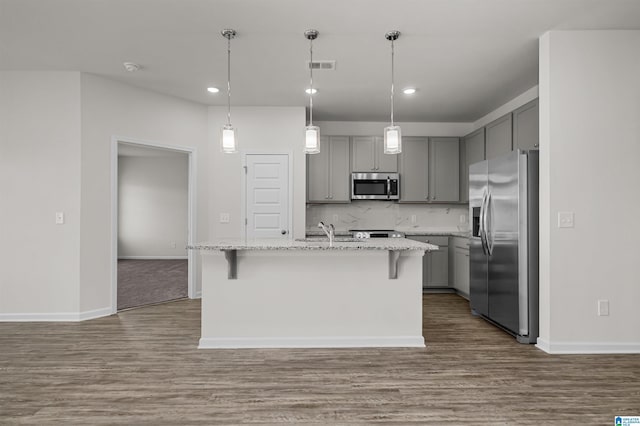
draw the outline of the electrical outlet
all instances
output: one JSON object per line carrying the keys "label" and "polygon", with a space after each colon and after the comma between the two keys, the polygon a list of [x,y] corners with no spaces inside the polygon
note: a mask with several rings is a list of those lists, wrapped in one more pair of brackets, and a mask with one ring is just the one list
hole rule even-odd
{"label": "electrical outlet", "polygon": [[220,213],[220,223],[229,223],[230,221],[230,214],[228,213]]}
{"label": "electrical outlet", "polygon": [[56,212],[55,217],[55,223],[58,224],[64,224],[64,212]]}
{"label": "electrical outlet", "polygon": [[609,316],[609,301],[607,300],[598,300],[598,316]]}
{"label": "electrical outlet", "polygon": [[411,222],[412,224],[416,224],[417,222],[417,217],[414,213],[414,215],[411,215]]}
{"label": "electrical outlet", "polygon": [[337,223],[339,220],[339,215],[337,214],[333,214],[333,223]]}
{"label": "electrical outlet", "polygon": [[170,244],[170,248],[175,249],[176,247],[177,246],[175,241],[171,241]]}
{"label": "electrical outlet", "polygon": [[574,213],[572,212],[558,212],[558,227],[561,228],[573,228],[574,226]]}

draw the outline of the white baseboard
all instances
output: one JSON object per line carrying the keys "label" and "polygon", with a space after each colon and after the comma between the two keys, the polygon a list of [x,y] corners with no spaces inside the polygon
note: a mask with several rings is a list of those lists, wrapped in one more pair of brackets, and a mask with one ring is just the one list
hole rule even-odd
{"label": "white baseboard", "polygon": [[0,322],[77,322],[111,315],[112,311],[110,307],[88,311],[73,313],[0,313]]}
{"label": "white baseboard", "polygon": [[400,336],[396,337],[382,336],[363,337],[357,336],[352,337],[281,337],[253,338],[249,337],[243,338],[201,338],[199,342],[199,349],[228,349],[251,348],[344,348],[367,347],[409,347],[424,348],[425,345],[423,336]]}
{"label": "white baseboard", "polygon": [[202,297],[202,291],[200,290],[201,291],[197,291],[193,297],[193,299],[201,299]]}
{"label": "white baseboard", "polygon": [[636,354],[640,353],[640,343],[620,343],[598,342],[551,342],[538,337],[536,347],[550,354]]}
{"label": "white baseboard", "polygon": [[187,260],[189,256],[120,256],[119,255],[118,260]]}

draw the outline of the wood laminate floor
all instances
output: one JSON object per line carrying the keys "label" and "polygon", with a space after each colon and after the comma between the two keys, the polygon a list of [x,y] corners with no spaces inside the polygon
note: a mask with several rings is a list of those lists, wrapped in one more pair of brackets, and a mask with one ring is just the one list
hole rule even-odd
{"label": "wood laminate floor", "polygon": [[640,415],[640,355],[549,355],[530,345],[521,345],[500,330],[469,314],[467,301],[453,294],[429,294],[424,297],[424,331],[427,349],[343,349],[197,350],[200,326],[200,303],[196,300],[185,300],[128,311],[109,317],[78,323],[0,323],[0,424],[84,424],[264,424],[367,424],[376,423],[450,425],[613,425],[614,415]]}

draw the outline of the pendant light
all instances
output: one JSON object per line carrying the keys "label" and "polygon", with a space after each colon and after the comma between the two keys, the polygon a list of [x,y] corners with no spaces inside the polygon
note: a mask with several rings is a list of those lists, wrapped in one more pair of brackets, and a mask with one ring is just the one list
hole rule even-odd
{"label": "pendant light", "polygon": [[228,96],[228,103],[227,124],[223,126],[221,134],[221,149],[223,153],[235,153],[238,151],[237,146],[238,145],[236,129],[231,124],[231,111],[230,104],[231,100],[230,79],[230,71],[231,41],[236,35],[236,31],[232,29],[225,29],[221,31],[222,36],[227,39],[227,60],[228,82],[227,86]]}
{"label": "pendant light", "polygon": [[394,31],[390,31],[385,34],[385,38],[391,42],[391,125],[384,128],[384,154],[397,154],[401,153],[402,149],[401,131],[400,127],[394,124],[394,41],[398,39],[401,33],[395,29]]}
{"label": "pendant light", "polygon": [[310,43],[310,60],[309,64],[310,76],[309,99],[309,125],[305,127],[305,139],[304,152],[307,154],[315,154],[320,153],[320,136],[319,127],[313,125],[313,91],[314,93],[313,84],[313,40],[316,39],[319,34],[317,30],[309,29],[304,34]]}

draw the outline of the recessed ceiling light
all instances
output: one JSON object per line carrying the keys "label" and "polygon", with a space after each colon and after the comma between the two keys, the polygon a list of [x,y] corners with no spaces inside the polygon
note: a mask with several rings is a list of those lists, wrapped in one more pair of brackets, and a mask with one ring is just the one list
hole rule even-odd
{"label": "recessed ceiling light", "polygon": [[207,90],[208,92],[213,93],[218,93],[219,91],[219,89],[215,87],[208,87]]}
{"label": "recessed ceiling light", "polygon": [[305,93],[310,94],[315,94],[317,93],[317,89],[311,89],[307,88],[306,90],[305,88]]}
{"label": "recessed ceiling light", "polygon": [[415,88],[405,88],[404,90],[403,88],[403,93],[408,95],[413,94],[417,91],[416,90]]}

